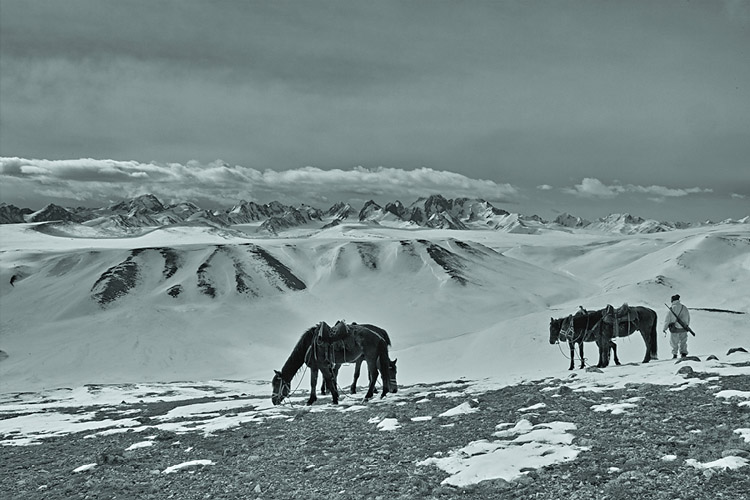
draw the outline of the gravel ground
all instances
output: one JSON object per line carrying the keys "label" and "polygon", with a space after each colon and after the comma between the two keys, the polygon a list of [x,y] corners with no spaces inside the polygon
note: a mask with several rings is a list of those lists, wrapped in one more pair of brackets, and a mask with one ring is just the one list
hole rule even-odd
{"label": "gravel ground", "polygon": [[[725,498],[735,500],[750,498],[750,466],[734,470],[700,469],[685,464],[686,458],[708,463],[728,454],[750,458],[750,446],[733,430],[750,427],[750,407],[714,396],[721,389],[750,391],[750,375],[729,376],[680,391],[657,385],[634,385],[602,393],[570,391],[563,380],[548,380],[509,387],[475,395],[478,411],[449,418],[456,425],[446,428],[447,419],[437,415],[466,401],[466,397],[429,397],[428,403],[405,399],[401,405],[375,401],[362,410],[347,412],[330,411],[312,412],[302,407],[291,408],[287,417],[246,424],[214,434],[155,432],[154,446],[125,451],[132,443],[144,440],[149,433],[124,433],[85,439],[85,433],[45,439],[41,445],[21,447],[0,446],[0,498],[9,500],[62,499],[295,499],[455,499],[650,499],[689,500]],[[446,453],[479,439],[491,439],[497,424],[523,418],[539,423],[561,419],[576,424],[574,445],[591,447],[574,460],[531,471],[515,481],[491,480],[462,488],[440,485],[447,474],[434,466],[416,465],[437,452]],[[635,396],[644,398],[625,413],[594,412],[591,405],[621,401]],[[139,405],[144,423],[186,402]],[[400,429],[380,432],[370,420],[374,418],[397,418]],[[168,474],[162,473],[167,467],[192,460],[210,460],[214,465],[198,465]],[[517,411],[542,402],[547,406],[533,413]],[[89,471],[74,473],[74,468],[94,462],[99,464]],[[431,421],[413,422],[411,417],[434,415]],[[673,462],[661,460],[666,455],[675,455]],[[327,404],[322,396],[317,405]]]}

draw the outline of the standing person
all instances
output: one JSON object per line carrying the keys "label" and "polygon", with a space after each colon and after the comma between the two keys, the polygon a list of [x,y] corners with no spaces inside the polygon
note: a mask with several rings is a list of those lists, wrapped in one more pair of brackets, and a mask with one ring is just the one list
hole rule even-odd
{"label": "standing person", "polygon": [[668,328],[670,332],[670,342],[672,350],[673,358],[677,358],[678,351],[683,358],[688,355],[687,344],[687,335],[688,331],[677,321],[678,318],[685,327],[689,326],[690,318],[688,308],[680,302],[680,295],[676,294],[671,297],[671,302],[670,311],[665,318],[664,323],[663,330],[666,334]]}

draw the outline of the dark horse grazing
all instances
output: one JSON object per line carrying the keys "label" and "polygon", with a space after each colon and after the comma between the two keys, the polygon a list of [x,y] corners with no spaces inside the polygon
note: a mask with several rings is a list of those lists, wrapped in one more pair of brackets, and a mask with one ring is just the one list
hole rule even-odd
{"label": "dark horse grazing", "polygon": [[338,404],[339,394],[336,386],[334,372],[336,364],[356,362],[360,358],[367,362],[370,379],[370,387],[364,399],[370,399],[373,395],[379,368],[383,381],[382,398],[390,391],[389,385],[391,378],[389,369],[388,342],[382,335],[371,329],[361,325],[347,325],[339,321],[333,329],[324,321],[304,332],[280,372],[276,370],[272,383],[272,402],[277,405],[290,394],[292,378],[305,363],[311,370],[311,390],[308,405],[313,404],[317,399],[315,391],[319,369],[331,394],[333,403]]}
{"label": "dark horse grazing", "polygon": [[657,359],[657,315],[655,311],[649,308],[641,306],[630,307],[625,304],[617,309],[608,304],[603,311],[600,332],[597,342],[600,352],[598,368],[606,367],[609,363],[609,350],[601,347],[612,341],[613,338],[629,336],[636,331],[640,331],[646,347],[646,352],[642,363],[647,363],[652,359]]}
{"label": "dark horse grazing", "polygon": [[[596,341],[599,335],[600,321],[602,318],[603,310],[591,311],[582,310],[573,315],[558,319],[550,318],[550,344],[554,344],[560,341],[567,341],[570,349],[570,363],[569,370],[573,370],[575,363],[575,345],[578,344],[580,353],[581,369],[585,367],[584,348],[584,342],[589,342]],[[615,341],[610,341],[609,347],[614,352],[614,360],[617,365],[620,364],[617,354],[617,347]]]}
{"label": "dark horse grazing", "polygon": [[[397,367],[396,365],[397,359],[391,360],[389,358],[389,371],[390,375],[389,388],[389,392],[396,393],[398,389],[397,379],[396,381]],[[356,394],[356,385],[361,372],[361,367],[363,360],[361,357],[355,361],[355,367],[352,384],[350,388],[351,394]],[[371,324],[361,324],[360,326],[366,327],[382,336],[386,341],[388,346],[391,347],[391,342],[386,330]],[[334,369],[334,381],[336,383],[341,363],[337,363]],[[325,395],[327,391],[325,379],[321,384],[320,393]],[[352,325],[356,325],[358,323],[352,323]],[[337,324],[342,323],[340,320]],[[335,325],[333,329],[337,328]]]}

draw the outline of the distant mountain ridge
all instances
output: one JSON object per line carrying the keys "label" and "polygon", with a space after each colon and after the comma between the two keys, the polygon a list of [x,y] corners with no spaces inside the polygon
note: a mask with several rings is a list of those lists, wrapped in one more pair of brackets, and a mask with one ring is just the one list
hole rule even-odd
{"label": "distant mountain ridge", "polygon": [[[188,201],[165,206],[155,195],[148,194],[100,208],[66,208],[51,203],[37,211],[0,203],[0,224],[61,221],[112,231],[133,231],[145,228],[189,223],[223,227],[261,222],[257,230],[274,234],[292,228],[315,222],[323,224],[322,228],[332,227],[348,220],[378,224],[394,224],[452,230],[487,229],[516,233],[533,234],[543,229],[582,229],[623,234],[650,233],[669,231],[690,227],[695,224],[656,221],[625,214],[612,214],[593,222],[565,213],[550,222],[536,216],[512,214],[481,199],[462,198],[448,199],[438,194],[418,199],[408,206],[397,200],[382,205],[370,200],[358,211],[347,203],[339,202],[324,210],[306,205],[291,206],[275,201],[263,204],[243,200],[229,209],[212,211],[203,209]],[[727,223],[747,223],[746,217],[737,221],[731,220],[721,221]]]}

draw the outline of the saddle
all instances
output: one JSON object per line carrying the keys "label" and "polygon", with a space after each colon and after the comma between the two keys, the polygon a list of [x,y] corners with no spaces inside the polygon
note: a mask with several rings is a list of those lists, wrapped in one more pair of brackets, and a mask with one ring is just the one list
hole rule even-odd
{"label": "saddle", "polygon": [[633,307],[629,307],[627,303],[625,303],[616,310],[612,305],[608,304],[605,308],[602,318],[602,322],[612,326],[616,336],[620,328],[625,328],[627,332],[638,330],[638,316],[637,309]]}
{"label": "saddle", "polygon": [[327,323],[321,322],[314,340],[306,355],[306,360],[314,356],[318,363],[324,362],[332,365],[338,363],[342,363],[342,358],[346,358],[346,351],[350,351],[354,349],[353,340],[347,324],[343,321],[338,321],[334,327],[330,327]]}
{"label": "saddle", "polygon": [[316,340],[319,344],[322,343],[330,344],[346,340],[350,334],[348,325],[343,321],[338,321],[333,327],[329,327],[325,322],[322,322]]}

